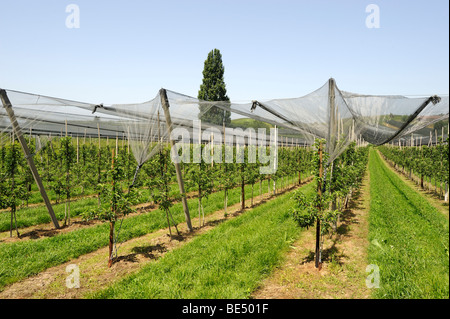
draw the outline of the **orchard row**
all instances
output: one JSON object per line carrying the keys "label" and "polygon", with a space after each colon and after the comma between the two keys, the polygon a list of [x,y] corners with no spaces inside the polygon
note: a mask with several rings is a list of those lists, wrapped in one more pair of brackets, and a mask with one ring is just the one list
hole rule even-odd
{"label": "orchard row", "polygon": [[427,188],[436,192],[441,196],[448,193],[449,169],[449,148],[448,141],[443,141],[433,146],[400,147],[388,146],[381,146],[379,149],[385,158],[392,162],[395,168],[417,182],[423,189]]}

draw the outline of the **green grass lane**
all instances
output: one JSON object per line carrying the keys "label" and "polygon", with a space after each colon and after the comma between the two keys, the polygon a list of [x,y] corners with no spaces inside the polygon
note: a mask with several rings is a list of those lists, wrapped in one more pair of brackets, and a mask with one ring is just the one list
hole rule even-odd
{"label": "green grass lane", "polygon": [[373,297],[398,299],[403,298],[426,299],[449,298],[449,222],[447,218],[432,206],[428,202],[422,195],[408,186],[393,172],[384,164],[376,150],[371,149],[369,161],[370,179],[370,195],[369,234],[369,263],[377,265],[380,270],[380,288],[374,289]]}
{"label": "green grass lane", "polygon": [[[163,258],[144,267],[138,272],[123,279],[105,290],[89,296],[97,298],[222,298],[246,298],[283,258],[283,254],[301,232],[288,211],[294,204],[291,191],[275,199],[261,205],[236,218],[223,223],[181,247],[166,254]],[[310,183],[302,188],[306,194],[310,194],[315,191],[315,183]]]}
{"label": "green grass lane", "polygon": [[[51,218],[45,205],[38,205],[36,206],[24,207],[16,211],[18,229],[51,222]],[[98,197],[89,197],[91,198],[72,199],[70,203],[70,213],[71,217],[76,217],[85,211],[91,209],[95,209],[98,205]],[[7,231],[10,229],[10,210],[5,210],[0,213],[0,232]],[[52,204],[57,219],[62,222],[65,217],[66,204],[64,199],[62,199],[59,204]],[[150,189],[140,189],[141,194],[138,200],[139,203],[144,203],[149,201],[150,195]],[[178,186],[174,184],[170,186],[170,196],[174,196],[179,193]]]}
{"label": "green grass lane", "polygon": [[[37,206],[25,207],[18,209],[16,213],[17,219],[17,228],[22,228],[29,227],[41,224],[50,223],[51,219],[49,214],[45,205],[39,205]],[[98,200],[96,196],[88,198],[72,199],[70,206],[70,213],[71,217],[76,217],[85,211],[91,209],[95,209],[98,205]],[[10,210],[5,210],[0,213],[0,232],[9,231],[11,221]],[[65,216],[66,205],[64,199],[62,199],[59,204],[52,204],[57,219],[61,222],[64,220]],[[151,189],[140,189],[140,196],[137,203],[144,203],[150,201],[151,193]],[[173,183],[169,185],[170,189],[170,196],[173,198],[179,195],[178,183]],[[254,198],[259,197],[259,181],[254,186]],[[262,194],[267,193],[267,185],[268,181],[264,180],[262,184]],[[250,198],[251,194],[251,185],[246,185],[246,198]],[[295,183],[296,177],[288,179],[291,183]],[[186,189],[186,192],[191,192],[196,191],[195,189]],[[218,193],[223,193],[222,191],[218,191]],[[279,187],[278,182],[276,187]]]}
{"label": "green grass lane", "polygon": [[[108,245],[109,239],[109,223],[103,223],[95,226],[84,228],[42,239],[21,241],[0,244],[0,290],[5,286],[40,272],[46,269],[63,263]],[[165,213],[157,209],[149,212],[140,214],[124,219],[121,229],[119,241],[132,239],[158,230],[167,227]],[[223,208],[223,191],[212,194],[203,201],[204,213],[208,215]],[[185,218],[181,203],[176,203],[171,209],[175,223],[185,222]],[[240,202],[240,187],[228,191],[228,204],[232,205]],[[187,200],[191,217],[198,217],[198,200],[195,198]],[[246,185],[245,190],[247,199],[251,194],[251,185]],[[267,180],[263,185],[267,186]]]}

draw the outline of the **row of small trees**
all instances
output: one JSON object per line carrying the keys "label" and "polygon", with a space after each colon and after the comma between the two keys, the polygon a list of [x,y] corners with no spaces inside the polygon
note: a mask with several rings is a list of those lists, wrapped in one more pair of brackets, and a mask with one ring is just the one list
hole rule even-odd
{"label": "row of small trees", "polygon": [[11,213],[10,236],[12,236],[13,224],[14,224],[18,236],[20,235],[18,230],[16,214],[17,208],[22,201],[27,201],[30,196],[29,187],[30,189],[31,182],[28,178],[28,174],[25,160],[23,156],[18,142],[14,142],[9,145],[5,145],[0,148],[0,209],[8,209],[9,207]]}
{"label": "row of small trees", "polygon": [[[32,139],[28,141],[46,188],[54,192],[57,200],[66,204],[64,224],[70,224],[70,203],[80,196],[98,194],[98,209],[91,209],[82,214],[85,219],[98,219],[110,222],[111,243],[116,244],[115,223],[131,212],[133,206],[141,195],[138,190],[145,187],[150,189],[150,197],[145,199],[156,203],[166,215],[170,234],[172,235],[171,226],[177,227],[170,210],[174,202],[180,197],[169,187],[176,182],[174,166],[171,162],[169,146],[161,147],[159,152],[142,166],[142,172],[132,188],[128,187],[133,176],[135,164],[134,159],[125,146],[118,149],[120,154],[115,154],[116,148],[89,143],[76,147],[72,137],[54,138],[36,153]],[[203,200],[214,191],[223,191],[225,211],[227,206],[227,192],[238,185],[242,188],[241,202],[244,209],[245,197],[244,186],[260,183],[260,195],[263,179],[271,179],[279,188],[287,185],[286,177],[298,176],[300,183],[302,175],[308,175],[310,168],[308,164],[311,152],[304,148],[279,148],[278,153],[278,169],[273,175],[263,175],[259,173],[260,163],[248,163],[246,149],[245,162],[238,163],[215,163],[181,164],[187,189],[196,191],[198,199],[199,226],[204,225]],[[1,209],[11,208],[11,221],[15,221],[17,207],[31,196],[32,178],[24,178],[30,172],[17,142],[10,145],[4,145],[0,150],[0,167]]]}
{"label": "row of small trees", "polygon": [[441,139],[439,143],[433,146],[424,146],[402,147],[392,146],[388,145],[379,147],[380,151],[384,157],[391,161],[396,169],[402,172],[411,179],[415,180],[414,175],[418,177],[416,181],[423,189],[427,188],[432,190],[434,180],[434,191],[448,200],[449,163],[449,154],[448,137],[445,141]]}
{"label": "row of small trees", "polygon": [[348,202],[354,190],[360,186],[367,166],[368,156],[368,147],[357,147],[353,141],[344,152],[330,164],[326,166],[330,155],[324,151],[326,142],[324,139],[317,139],[314,145],[314,151],[312,160],[313,174],[317,184],[317,193],[311,198],[307,197],[301,189],[294,193],[295,205],[291,211],[293,217],[300,227],[305,228],[316,226],[316,235],[315,264],[316,268],[320,268],[321,264],[321,256],[323,241],[323,236],[333,230],[335,231],[339,217],[343,210],[347,208]]}
{"label": "row of small trees", "polygon": [[[52,139],[36,154],[33,141],[29,140],[29,146],[34,154],[34,160],[39,170],[46,189],[52,192],[52,197],[57,203],[63,201],[70,202],[71,199],[99,193],[99,184],[106,180],[106,176],[112,156],[112,152],[115,148],[108,145],[100,147],[95,144],[82,144],[77,150],[73,139],[68,137]],[[185,175],[185,179],[189,188],[199,190],[199,195],[207,195],[209,191],[204,179],[208,178],[215,181],[216,189],[229,189],[242,184],[254,184],[268,178],[276,181],[280,185],[285,185],[287,176],[299,174],[299,179],[308,169],[305,163],[309,162],[305,148],[279,148],[278,165],[276,173],[268,176],[259,174],[259,168],[262,164],[245,162],[241,164],[229,163],[215,163],[210,166],[204,162],[200,163],[203,176],[199,179],[195,172],[199,170],[196,164],[181,164]],[[122,160],[124,173],[121,181],[123,188],[128,186],[134,174],[136,163],[132,154],[128,152],[126,147],[119,147],[117,156]],[[34,181],[19,150],[16,144],[17,158],[17,163],[21,168],[20,180],[25,186],[28,191],[19,198],[25,202],[31,195],[31,186]],[[1,172],[10,172],[12,168],[5,168],[6,162],[5,155],[10,146],[3,146],[0,150],[0,162]],[[150,177],[155,177],[157,162],[149,161],[143,165],[143,171]],[[174,182],[175,173],[173,169],[168,171],[170,181]],[[144,178],[137,179],[136,186],[142,186]],[[199,189],[198,185],[205,185],[205,190]],[[168,161],[170,154],[165,151],[164,153]],[[68,220],[71,214],[66,214]]]}
{"label": "row of small trees", "polygon": [[[113,148],[108,145],[100,147],[94,144],[88,143],[79,146],[77,151],[74,141],[71,137],[63,137],[65,138],[56,139],[49,141],[35,157],[35,161],[39,170],[43,172],[42,178],[47,187],[55,193],[56,197],[56,202],[65,199],[69,196],[75,197],[90,195],[98,192],[98,185],[106,179],[106,173],[111,162]],[[124,163],[124,182],[130,180],[134,163],[134,157],[127,151],[126,147],[120,147],[117,154]],[[70,184],[70,195],[68,192],[67,184]]]}

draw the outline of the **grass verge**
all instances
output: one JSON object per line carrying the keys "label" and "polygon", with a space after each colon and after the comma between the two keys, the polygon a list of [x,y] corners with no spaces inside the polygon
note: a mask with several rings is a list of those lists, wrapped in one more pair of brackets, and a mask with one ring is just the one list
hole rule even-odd
{"label": "grass verge", "polygon": [[[161,259],[142,268],[139,272],[129,276],[106,289],[89,296],[96,298],[223,298],[248,298],[263,278],[267,276],[272,270],[283,258],[283,254],[300,234],[300,230],[288,211],[293,206],[292,193],[287,193],[267,203],[261,205],[232,220],[222,223],[207,233],[196,238],[180,248],[168,253]],[[302,188],[307,192],[315,192],[314,182]]]}
{"label": "grass verge", "polygon": [[[50,267],[58,265],[108,245],[109,224],[105,223],[94,226],[80,229],[50,237],[37,240],[29,240],[21,242],[4,243],[0,244],[0,287],[0,291],[7,285],[36,274]],[[131,217],[124,220],[120,233],[120,241],[124,241],[144,235],[167,226],[165,215],[161,210],[158,209]],[[205,216],[223,208],[223,192],[212,193],[203,203]],[[181,202],[177,203],[171,209],[175,222],[179,223],[185,220]],[[232,205],[240,201],[240,189],[236,188],[229,191],[228,196],[228,204]],[[198,199],[189,199],[188,203],[191,217],[197,216]],[[246,197],[251,195],[251,184],[245,187]]]}
{"label": "grass verge", "polygon": [[371,243],[369,247],[369,263],[378,265],[380,273],[380,289],[374,289],[373,297],[393,299],[406,298],[424,298],[428,299],[449,298],[449,221],[423,197],[407,185],[383,163],[376,150],[372,149],[370,154],[369,165],[371,179],[370,184],[370,192],[369,239]]}

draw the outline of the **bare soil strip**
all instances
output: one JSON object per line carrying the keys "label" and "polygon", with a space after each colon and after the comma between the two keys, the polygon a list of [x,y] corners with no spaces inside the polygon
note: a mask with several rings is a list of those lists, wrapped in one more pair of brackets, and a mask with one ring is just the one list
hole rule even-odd
{"label": "bare soil strip", "polygon": [[328,299],[332,298],[353,299],[369,299],[371,291],[366,286],[365,282],[366,276],[368,239],[368,218],[370,199],[369,185],[370,177],[367,169],[360,191],[356,191],[348,208],[341,216],[336,235],[331,238],[327,235],[324,241],[322,259],[323,264],[321,270],[314,268],[315,227],[303,231],[299,238],[291,247],[283,264],[276,268],[273,272],[251,296],[255,299]]}
{"label": "bare soil strip", "polygon": [[[82,298],[88,294],[103,288],[111,284],[127,275],[137,271],[144,265],[160,258],[166,253],[183,245],[195,237],[208,231],[220,223],[246,212],[240,210],[240,203],[227,207],[228,217],[224,217],[224,210],[220,210],[205,217],[205,225],[199,229],[198,217],[191,219],[195,230],[189,234],[186,223],[181,223],[177,225],[181,235],[175,235],[170,238],[168,234],[168,228],[164,229],[124,242],[119,249],[119,256],[111,268],[107,268],[108,252],[108,246],[94,252],[87,254],[63,264],[48,269],[36,275],[6,287],[0,294],[0,299],[27,298],[33,299],[42,298]],[[80,288],[67,288],[66,281],[70,273],[66,272],[66,267],[74,263],[80,269]],[[275,197],[300,186],[296,185],[275,194],[264,194],[262,199],[258,196],[253,199],[255,207]],[[245,207],[250,207],[251,199],[247,199]],[[310,182],[311,178],[304,181],[301,186]]]}

